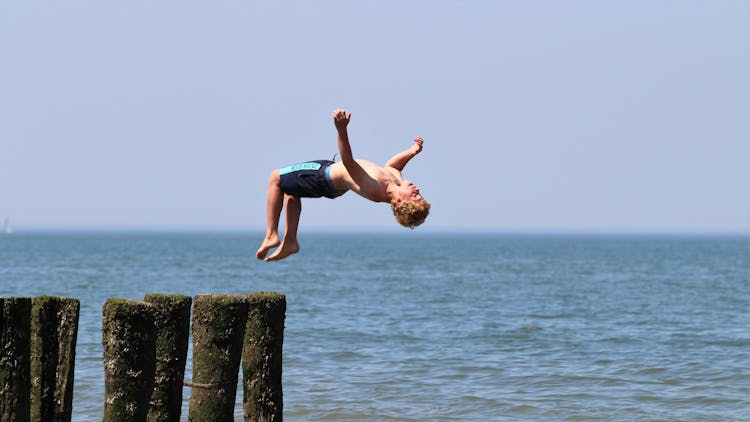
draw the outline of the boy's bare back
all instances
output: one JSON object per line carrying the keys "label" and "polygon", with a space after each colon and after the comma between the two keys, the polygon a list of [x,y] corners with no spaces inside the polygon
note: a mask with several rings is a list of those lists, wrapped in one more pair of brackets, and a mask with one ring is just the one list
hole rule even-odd
{"label": "boy's bare back", "polygon": [[364,159],[355,159],[356,163],[362,168],[369,177],[363,184],[368,184],[371,188],[365,189],[353,180],[342,161],[331,165],[330,170],[331,181],[337,189],[344,190],[348,189],[374,202],[390,202],[391,198],[388,194],[388,187],[401,184],[403,180],[401,172],[391,167],[381,166]]}

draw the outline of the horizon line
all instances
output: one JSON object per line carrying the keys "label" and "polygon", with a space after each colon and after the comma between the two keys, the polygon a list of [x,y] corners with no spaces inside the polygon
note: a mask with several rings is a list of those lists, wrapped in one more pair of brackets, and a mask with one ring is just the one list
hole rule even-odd
{"label": "horizon line", "polygon": [[[471,228],[443,227],[425,229],[405,230],[397,227],[391,228],[368,227],[354,228],[313,227],[303,230],[307,234],[405,234],[409,233],[421,235],[438,234],[457,234],[520,235],[590,235],[595,236],[618,235],[649,236],[750,236],[750,229],[713,230],[699,229],[561,229],[525,229],[493,228],[489,229]],[[264,230],[239,227],[176,227],[136,226],[130,227],[112,226],[30,226],[28,227],[13,227],[13,233],[0,233],[0,237],[16,236],[26,233],[146,233],[202,234],[217,233],[262,235]]]}

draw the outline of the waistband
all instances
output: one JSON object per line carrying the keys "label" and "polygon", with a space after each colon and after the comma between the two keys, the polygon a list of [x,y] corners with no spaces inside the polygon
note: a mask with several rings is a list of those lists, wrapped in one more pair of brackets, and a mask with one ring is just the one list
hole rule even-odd
{"label": "waistband", "polygon": [[336,189],[332,181],[330,174],[330,164],[329,164],[325,166],[324,170],[325,178],[332,190],[333,188],[334,192]]}

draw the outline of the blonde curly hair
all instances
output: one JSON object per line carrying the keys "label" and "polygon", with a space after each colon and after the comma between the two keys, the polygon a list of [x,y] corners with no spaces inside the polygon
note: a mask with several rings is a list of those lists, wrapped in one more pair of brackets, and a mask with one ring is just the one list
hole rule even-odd
{"label": "blonde curly hair", "polygon": [[399,202],[395,200],[391,201],[392,210],[395,217],[399,224],[412,229],[422,224],[425,220],[429,213],[430,203],[422,198],[418,200],[403,200]]}

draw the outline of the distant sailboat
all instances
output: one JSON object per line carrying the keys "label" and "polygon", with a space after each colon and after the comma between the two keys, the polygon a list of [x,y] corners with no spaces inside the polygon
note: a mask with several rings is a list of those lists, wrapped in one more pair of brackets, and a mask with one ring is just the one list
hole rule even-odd
{"label": "distant sailboat", "polygon": [[10,222],[9,218],[5,218],[3,225],[3,227],[5,234],[9,234],[9,235],[13,233],[13,230],[10,224]]}

